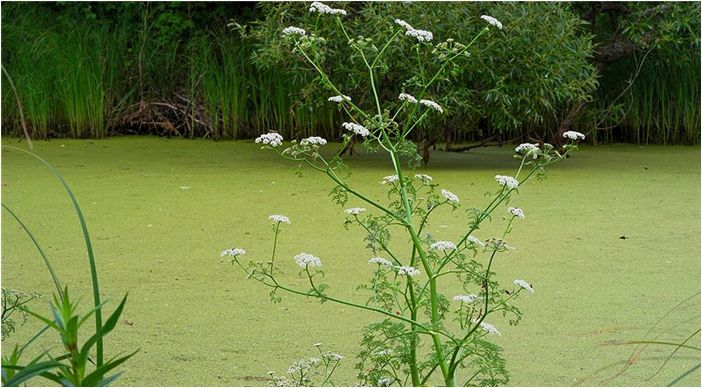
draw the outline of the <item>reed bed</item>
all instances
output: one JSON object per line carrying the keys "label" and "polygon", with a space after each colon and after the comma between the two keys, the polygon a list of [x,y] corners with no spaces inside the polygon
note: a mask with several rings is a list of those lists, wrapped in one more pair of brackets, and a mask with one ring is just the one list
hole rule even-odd
{"label": "reed bed", "polygon": [[[288,62],[264,69],[253,63],[254,42],[220,24],[204,30],[195,29],[170,40],[156,38],[147,8],[143,30],[134,31],[135,22],[124,19],[115,23],[93,23],[87,20],[67,28],[65,23],[55,23],[51,12],[39,6],[3,7],[3,35],[2,62],[16,85],[33,137],[101,138],[113,134],[151,134],[220,139],[247,139],[271,130],[280,131],[287,139],[317,135],[332,139],[340,139],[343,114],[328,104],[312,105],[305,101],[316,99],[301,92],[312,79],[292,75]],[[630,92],[619,101],[626,117],[614,115],[604,125],[618,123],[610,129],[597,131],[596,142],[624,141],[645,144],[697,144],[700,137],[700,90],[699,53],[681,54],[682,59],[651,58],[643,67]],[[478,141],[496,135],[499,140],[516,138],[532,131],[528,127],[500,131],[471,116],[437,124],[454,128],[451,138],[455,142]],[[624,59],[603,75],[593,106],[603,110],[623,86],[635,64]],[[20,134],[18,108],[11,88],[2,88],[2,124],[6,134]],[[590,122],[581,119],[579,130],[588,132]]]}

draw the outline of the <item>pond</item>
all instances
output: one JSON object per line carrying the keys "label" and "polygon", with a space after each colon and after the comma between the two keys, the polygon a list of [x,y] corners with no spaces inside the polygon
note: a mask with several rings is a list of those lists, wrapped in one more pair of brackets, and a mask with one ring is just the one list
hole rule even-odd
{"label": "pond", "polygon": [[[126,365],[117,385],[182,385],[199,386],[264,385],[267,370],[283,373],[293,361],[316,354],[315,342],[345,356],[335,381],[355,385],[354,365],[363,326],[377,317],[342,305],[324,304],[284,294],[282,303],[270,303],[267,289],[245,278],[241,270],[219,260],[221,250],[242,246],[252,259],[266,260],[272,247],[269,214],[285,214],[291,220],[278,245],[281,266],[288,265],[285,277],[293,284],[301,284],[292,256],[306,250],[322,258],[330,294],[364,303],[368,295],[355,287],[369,279],[371,272],[361,230],[344,228],[343,208],[331,202],[331,183],[308,169],[300,179],[293,174],[296,166],[249,142],[221,142],[135,137],[102,140],[55,140],[35,143],[35,152],[57,166],[75,192],[87,219],[97,258],[103,296],[111,312],[126,292],[130,295],[120,323],[106,340],[106,357],[141,349]],[[513,385],[664,385],[699,362],[699,352],[682,349],[660,374],[647,381],[673,349],[649,345],[626,371],[616,376],[637,346],[620,344],[627,340],[680,341],[700,327],[700,147],[585,146],[567,160],[549,169],[547,179],[526,184],[510,205],[523,208],[527,217],[516,224],[508,242],[517,249],[502,255],[494,264],[500,280],[529,279],[536,291],[517,301],[525,317],[517,327],[496,319],[502,335],[495,340],[504,350]],[[2,149],[2,201],[24,219],[52,259],[57,271],[86,312],[91,302],[88,265],[79,225],[65,193],[44,167],[17,151]],[[488,191],[495,191],[495,174],[512,174],[518,166],[510,147],[475,149],[465,153],[433,152],[430,165],[417,169],[461,198],[462,207],[455,212],[443,211],[428,229],[437,239],[453,239],[466,227],[465,209],[486,205]],[[2,214],[2,286],[44,295],[32,306],[46,313],[53,287],[40,257],[17,224]],[[385,198],[381,177],[392,174],[390,163],[377,154],[360,154],[347,158],[352,171],[350,183],[375,199]],[[2,344],[5,349],[39,329],[31,320]],[[500,230],[499,215],[476,233],[484,239]],[[692,373],[680,384],[699,386],[699,373]],[[658,319],[681,301],[691,299],[655,326]],[[55,337],[38,344],[58,353]],[[403,236],[393,241],[396,247],[406,243]],[[352,200],[347,207],[363,205]]]}

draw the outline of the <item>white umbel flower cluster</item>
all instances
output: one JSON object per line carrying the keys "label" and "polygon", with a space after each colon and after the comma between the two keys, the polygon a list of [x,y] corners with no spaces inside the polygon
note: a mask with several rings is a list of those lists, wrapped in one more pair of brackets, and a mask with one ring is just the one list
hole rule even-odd
{"label": "white umbel flower cluster", "polygon": [[361,125],[354,123],[345,122],[341,124],[344,128],[350,131],[363,137],[369,136],[370,132],[366,127],[365,127]]}
{"label": "white umbel flower cluster", "polygon": [[414,267],[408,266],[400,266],[398,269],[398,275],[402,275],[406,276],[413,277],[419,274],[420,272],[419,270]]}
{"label": "white umbel flower cluster", "polygon": [[326,360],[332,361],[336,361],[336,362],[340,361],[345,358],[345,357],[337,353],[330,352],[326,351],[321,354],[321,357]]}
{"label": "white umbel flower cluster", "polygon": [[453,193],[447,190],[443,189],[441,189],[441,193],[443,197],[447,199],[448,201],[452,203],[456,203],[459,202],[459,197]]}
{"label": "white umbel flower cluster", "polygon": [[406,101],[412,103],[417,103],[417,99],[413,96],[409,94],[405,93],[401,93],[398,97],[398,99],[402,101]]}
{"label": "white umbel flower cluster", "polygon": [[525,215],[522,209],[514,207],[510,207],[507,209],[509,213],[515,217],[520,219],[524,219],[525,217]]}
{"label": "white umbel flower cluster", "polygon": [[306,35],[306,31],[304,29],[292,26],[290,26],[283,29],[282,33],[284,36],[288,36],[297,35],[304,36]]}
{"label": "white umbel flower cluster", "polygon": [[233,249],[228,249],[222,252],[220,256],[222,257],[229,256],[235,257],[240,256],[242,256],[246,254],[246,250],[239,248],[231,248]]}
{"label": "white umbel flower cluster", "polygon": [[399,180],[399,179],[398,175],[390,175],[392,176],[388,176],[384,177],[380,183],[382,184],[393,183]]}
{"label": "white umbel flower cluster", "polygon": [[484,243],[477,238],[473,236],[468,236],[467,239],[469,242],[474,244],[479,245],[484,247]]}
{"label": "white umbel flower cluster", "polygon": [[[501,333],[497,330],[495,326],[486,322],[482,322],[478,325],[489,334],[494,335],[501,335]],[[478,321],[473,321],[476,322]]]}
{"label": "white umbel flower cluster", "polygon": [[534,291],[533,287],[527,281],[520,279],[515,279],[514,282],[514,284],[528,291],[528,292],[533,293]]}
{"label": "white umbel flower cluster", "polygon": [[391,267],[394,265],[388,260],[380,257],[374,257],[376,258],[372,258],[367,262],[370,264],[377,264],[382,266]]}
{"label": "white umbel flower cluster", "polygon": [[416,174],[415,177],[416,178],[420,180],[424,183],[428,183],[432,181],[434,179],[430,176],[425,174]]}
{"label": "white umbel flower cluster", "polygon": [[469,304],[474,302],[478,300],[479,299],[478,295],[472,294],[468,295],[460,295],[454,296],[453,300],[455,301],[459,301],[463,303]]}
{"label": "white umbel flower cluster", "polygon": [[291,223],[288,217],[281,215],[271,215],[270,217],[269,215],[269,220],[271,220],[275,222],[291,224]]}
{"label": "white umbel flower cluster", "polygon": [[498,29],[502,29],[503,27],[502,23],[495,18],[487,15],[482,15],[481,18],[482,19],[491,25],[492,25],[498,28]]}
{"label": "white umbel flower cluster", "polygon": [[432,40],[433,40],[433,36],[432,32],[425,30],[415,29],[411,29],[413,30],[407,30],[405,34],[405,35],[410,36],[415,38],[420,42],[428,42]]}
{"label": "white umbel flower cluster", "polygon": [[519,182],[514,178],[510,176],[496,175],[495,178],[499,185],[508,187],[510,189],[514,189],[518,188],[519,184]]}
{"label": "white umbel flower cluster", "polygon": [[272,147],[276,147],[282,145],[283,137],[276,132],[269,132],[271,133],[264,134],[255,139],[255,143],[260,143],[265,145],[269,145]]}
{"label": "white umbel flower cluster", "polygon": [[345,214],[350,215],[358,215],[367,210],[364,208],[360,208],[356,207],[358,208],[351,208],[344,210]]}
{"label": "white umbel flower cluster", "polygon": [[317,257],[311,254],[305,253],[303,252],[293,257],[294,259],[299,266],[304,269],[310,266],[321,266],[321,260]]}
{"label": "white umbel flower cluster", "polygon": [[413,28],[410,24],[400,19],[395,19],[395,23],[399,25],[404,28],[405,28],[407,36],[415,37],[419,42],[427,42],[433,40],[433,34],[429,31],[417,29]]}
{"label": "white umbel flower cluster", "polygon": [[327,144],[327,140],[321,137],[313,136],[314,137],[309,137],[301,140],[299,145],[311,145],[322,146]]}
{"label": "white umbel flower cluster", "polygon": [[394,22],[407,30],[411,30],[414,29],[411,25],[403,20],[399,19],[395,19]]}
{"label": "white umbel flower cluster", "polygon": [[567,131],[563,133],[563,137],[572,140],[585,139],[585,135],[579,132],[575,131]]}
{"label": "white umbel flower cluster", "polygon": [[523,143],[521,144],[515,148],[515,153],[527,154],[532,151],[539,148],[537,144],[527,143]]}
{"label": "white umbel flower cluster", "polygon": [[314,2],[310,5],[309,12],[314,13],[316,12],[321,14],[342,15],[346,15],[347,13],[345,10],[332,8],[325,4],[318,2]]}
{"label": "white umbel flower cluster", "polygon": [[336,95],[338,96],[333,96],[328,98],[328,101],[338,103],[340,103],[344,101],[351,101],[351,97],[344,95]]}
{"label": "white umbel flower cluster", "polygon": [[385,378],[382,378],[378,379],[377,384],[378,387],[390,387],[395,380],[394,379],[383,377]]}
{"label": "white umbel flower cluster", "polygon": [[443,109],[440,105],[435,102],[430,100],[423,99],[419,101],[419,103],[432,109],[440,113],[443,113]]}
{"label": "white umbel flower cluster", "polygon": [[431,245],[431,249],[438,250],[454,250],[456,249],[456,245],[452,242],[448,241],[438,241],[432,244]]}

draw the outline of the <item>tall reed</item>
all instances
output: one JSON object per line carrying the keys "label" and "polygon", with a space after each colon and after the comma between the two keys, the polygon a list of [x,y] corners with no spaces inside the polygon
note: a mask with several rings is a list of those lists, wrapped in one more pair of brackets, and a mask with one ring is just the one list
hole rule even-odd
{"label": "tall reed", "polygon": [[[620,123],[617,127],[599,135],[605,141],[624,141],[642,144],[694,144],[699,142],[700,130],[700,54],[684,53],[683,57],[673,60],[669,58],[651,57],[643,65],[639,74],[630,90],[621,101],[621,111],[609,120],[609,125]],[[598,96],[601,107],[607,104],[615,93],[625,87],[631,71],[636,65],[632,60],[623,60],[611,66],[611,71],[605,74],[602,82],[606,87],[602,89]]]}

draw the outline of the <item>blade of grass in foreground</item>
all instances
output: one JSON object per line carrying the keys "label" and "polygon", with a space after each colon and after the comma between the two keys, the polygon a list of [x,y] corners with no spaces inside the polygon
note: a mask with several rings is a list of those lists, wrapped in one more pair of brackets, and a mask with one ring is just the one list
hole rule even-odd
{"label": "blade of grass in foreground", "polygon": [[[58,170],[51,164],[33,152],[12,146],[5,146],[6,148],[20,151],[29,155],[36,159],[46,166],[55,177],[56,177],[67,192],[72,202],[80,223],[86,246],[91,273],[91,277],[94,300],[94,306],[96,307],[95,318],[96,332],[101,332],[102,326],[102,322],[101,305],[97,269],[93,249],[86,222],[77,200],[73,192]],[[103,341],[101,337],[96,344],[96,364],[99,368],[103,363]]]}

